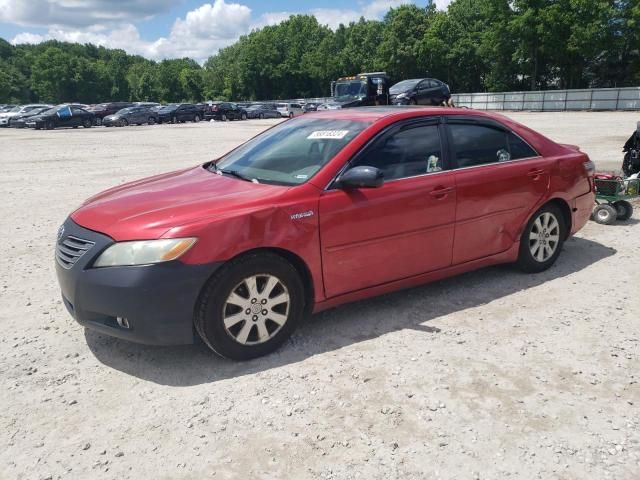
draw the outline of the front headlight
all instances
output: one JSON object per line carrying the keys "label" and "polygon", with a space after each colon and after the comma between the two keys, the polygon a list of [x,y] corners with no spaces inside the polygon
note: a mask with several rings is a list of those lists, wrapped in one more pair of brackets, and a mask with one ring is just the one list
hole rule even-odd
{"label": "front headlight", "polygon": [[408,94],[406,93],[401,93],[395,98],[400,99],[407,98],[408,96]]}
{"label": "front headlight", "polygon": [[94,267],[128,266],[154,264],[174,260],[178,258],[188,251],[196,242],[197,238],[182,238],[180,239],[163,239],[144,241],[131,241],[115,243],[104,251],[94,263]]}

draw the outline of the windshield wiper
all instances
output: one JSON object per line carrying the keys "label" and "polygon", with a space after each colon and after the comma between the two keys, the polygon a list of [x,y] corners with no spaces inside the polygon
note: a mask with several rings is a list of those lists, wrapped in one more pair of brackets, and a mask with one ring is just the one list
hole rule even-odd
{"label": "windshield wiper", "polygon": [[255,183],[258,183],[258,180],[249,177],[244,175],[237,171],[233,170],[224,169],[220,169],[215,162],[210,165],[210,169],[219,174],[225,174],[230,175],[243,180]]}

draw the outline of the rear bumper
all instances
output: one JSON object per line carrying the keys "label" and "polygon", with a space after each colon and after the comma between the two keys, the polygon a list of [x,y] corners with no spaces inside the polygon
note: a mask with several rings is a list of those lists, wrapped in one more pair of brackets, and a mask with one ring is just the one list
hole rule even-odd
{"label": "rear bumper", "polygon": [[[110,237],[82,228],[69,219],[64,223],[65,231],[63,239],[70,235],[95,243],[71,268],[66,268],[56,259],[56,271],[65,306],[79,324],[104,334],[139,343],[162,345],[190,344],[194,342],[193,315],[198,295],[208,279],[220,264],[186,265],[177,261],[153,265],[128,267],[90,268],[98,255],[114,242]],[[127,319],[129,329],[118,324],[118,317]]]}
{"label": "rear bumper", "polygon": [[595,192],[590,192],[574,199],[574,204],[572,210],[572,223],[571,236],[583,228],[590,218],[595,204]]}

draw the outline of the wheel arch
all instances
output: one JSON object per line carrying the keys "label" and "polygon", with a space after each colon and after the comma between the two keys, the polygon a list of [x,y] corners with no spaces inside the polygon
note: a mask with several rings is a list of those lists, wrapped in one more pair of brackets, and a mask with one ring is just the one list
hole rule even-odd
{"label": "wheel arch", "polygon": [[562,213],[565,224],[566,230],[565,240],[568,239],[571,234],[572,228],[573,227],[572,222],[573,222],[571,209],[568,203],[564,199],[560,198],[552,198],[542,206],[550,205],[554,205],[559,208]]}
{"label": "wheel arch", "polygon": [[312,274],[310,269],[306,262],[298,255],[292,251],[276,247],[261,247],[248,250],[238,254],[227,261],[232,261],[248,255],[264,253],[269,253],[277,255],[288,261],[297,271],[302,281],[305,294],[305,315],[310,314],[313,310],[316,296],[315,293],[315,287]]}

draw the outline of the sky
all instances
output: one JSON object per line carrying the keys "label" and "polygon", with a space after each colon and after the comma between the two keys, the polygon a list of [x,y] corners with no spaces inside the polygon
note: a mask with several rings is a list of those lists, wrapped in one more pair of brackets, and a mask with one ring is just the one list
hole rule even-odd
{"label": "sky", "polygon": [[[132,54],[137,54],[153,59],[190,57],[202,62],[218,50],[235,42],[240,36],[262,26],[278,23],[294,13],[314,14],[321,23],[335,29],[339,24],[357,20],[362,16],[368,19],[381,19],[389,8],[406,3],[414,3],[421,7],[425,7],[429,0],[278,0],[272,1],[250,0],[215,0],[208,2],[201,0],[0,0],[0,37],[14,43],[36,43],[51,39],[94,44],[112,48],[120,48]],[[434,0],[438,8],[445,8],[451,0]]]}

